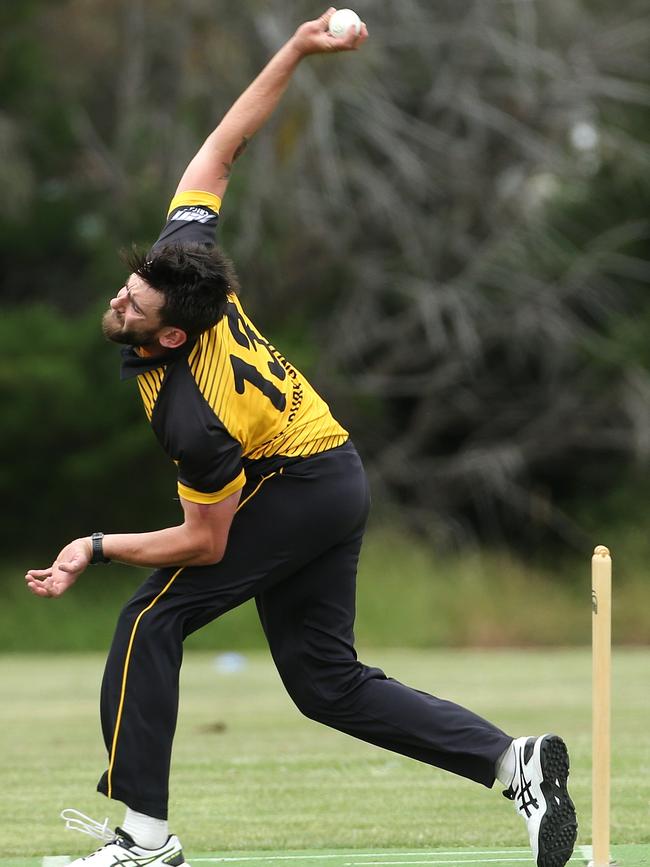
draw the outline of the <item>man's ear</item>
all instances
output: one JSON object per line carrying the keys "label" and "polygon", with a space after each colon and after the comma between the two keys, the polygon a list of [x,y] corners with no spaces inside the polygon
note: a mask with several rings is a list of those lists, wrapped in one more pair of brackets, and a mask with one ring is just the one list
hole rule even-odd
{"label": "man's ear", "polygon": [[167,349],[177,349],[187,342],[187,333],[181,329],[174,327],[166,327],[161,332],[158,338],[158,340],[161,346]]}

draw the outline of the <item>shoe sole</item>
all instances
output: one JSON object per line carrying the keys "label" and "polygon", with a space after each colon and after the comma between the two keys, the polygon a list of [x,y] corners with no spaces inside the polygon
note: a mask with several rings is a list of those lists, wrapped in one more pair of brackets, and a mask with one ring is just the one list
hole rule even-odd
{"label": "shoe sole", "polygon": [[565,743],[559,736],[549,735],[544,737],[540,746],[540,763],[543,779],[540,786],[546,805],[545,814],[541,821],[539,830],[537,867],[563,867],[572,855],[577,836],[577,822],[575,808],[567,790],[567,783],[569,772],[569,757]]}

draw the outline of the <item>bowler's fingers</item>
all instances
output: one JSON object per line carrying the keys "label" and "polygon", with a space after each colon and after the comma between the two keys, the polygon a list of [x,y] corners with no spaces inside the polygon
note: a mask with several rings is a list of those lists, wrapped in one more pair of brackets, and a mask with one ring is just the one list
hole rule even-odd
{"label": "bowler's fingers", "polygon": [[27,580],[34,579],[41,580],[52,576],[53,572],[53,567],[48,567],[50,568],[40,570],[34,569],[29,569],[25,576]]}
{"label": "bowler's fingers", "polygon": [[34,569],[28,571],[25,576],[25,579],[28,590],[37,596],[54,598],[59,596],[63,593],[65,588],[61,589],[61,585],[54,575],[54,566],[47,569],[38,570]]}
{"label": "bowler's fingers", "polygon": [[328,30],[329,22],[333,14],[337,11],[335,7],[329,7],[317,20],[321,30]]}
{"label": "bowler's fingers", "polygon": [[52,594],[45,584],[39,580],[31,579],[26,575],[28,590],[35,595],[42,597],[50,597]]}
{"label": "bowler's fingers", "polygon": [[329,23],[332,16],[337,10],[336,7],[330,7],[314,22],[317,26],[317,30],[324,32],[326,39],[325,47],[331,51],[337,51],[354,50],[360,47],[368,37],[368,31],[364,22],[362,22],[359,34],[356,33],[356,27],[352,24],[344,36],[336,37],[329,33]]}
{"label": "bowler's fingers", "polygon": [[361,26],[359,35],[355,37],[355,42],[353,47],[357,48],[367,40],[369,35],[367,27],[365,22],[361,22]]}
{"label": "bowler's fingers", "polygon": [[66,584],[54,578],[48,578],[41,581],[37,580],[27,581],[27,588],[35,595],[42,597],[57,598],[63,595],[67,588]]}
{"label": "bowler's fingers", "polygon": [[337,37],[331,36],[332,41],[331,46],[333,50],[343,51],[356,50],[365,42],[368,37],[368,31],[366,25],[362,21],[359,33],[357,34],[355,25],[351,25],[344,37]]}

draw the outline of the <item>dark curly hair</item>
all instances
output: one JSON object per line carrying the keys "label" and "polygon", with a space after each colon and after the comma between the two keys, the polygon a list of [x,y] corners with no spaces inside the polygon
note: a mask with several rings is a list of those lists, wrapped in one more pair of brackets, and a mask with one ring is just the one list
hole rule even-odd
{"label": "dark curly hair", "polygon": [[151,251],[143,252],[136,249],[127,252],[122,256],[128,268],[165,297],[164,304],[160,311],[161,324],[179,328],[186,332],[189,338],[195,338],[218,322],[225,313],[228,293],[238,293],[239,287],[238,279],[232,263],[217,247],[198,243],[171,243],[154,247]]}

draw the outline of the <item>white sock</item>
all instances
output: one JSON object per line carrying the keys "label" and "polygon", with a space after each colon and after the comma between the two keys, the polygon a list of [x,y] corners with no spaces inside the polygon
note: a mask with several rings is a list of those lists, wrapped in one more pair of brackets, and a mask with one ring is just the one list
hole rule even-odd
{"label": "white sock", "polygon": [[514,740],[499,758],[496,763],[496,777],[504,786],[509,787],[514,777],[516,766],[514,744]]}
{"label": "white sock", "polygon": [[134,811],[127,807],[124,821],[120,827],[131,836],[137,845],[147,849],[156,849],[162,847],[169,837],[167,821],[154,818],[147,815]]}

